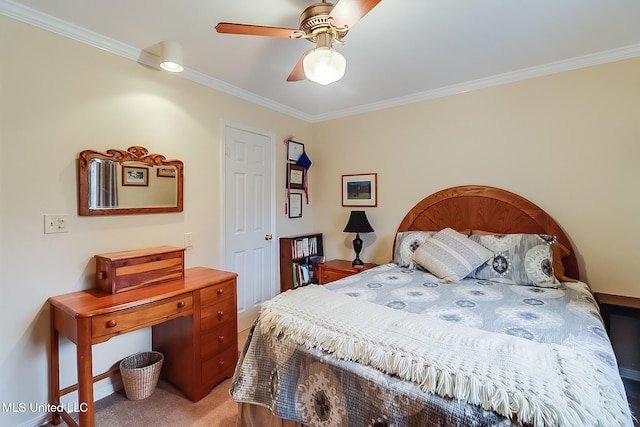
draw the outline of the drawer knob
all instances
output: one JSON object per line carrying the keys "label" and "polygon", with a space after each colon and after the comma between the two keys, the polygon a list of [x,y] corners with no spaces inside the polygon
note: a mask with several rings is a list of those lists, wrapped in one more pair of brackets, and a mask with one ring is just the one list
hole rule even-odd
{"label": "drawer knob", "polygon": [[223,336],[219,336],[218,339],[219,342],[222,343],[224,342],[225,337]]}
{"label": "drawer knob", "polygon": [[183,308],[185,307],[185,303],[184,301],[180,301],[177,303],[177,307],[179,308]]}
{"label": "drawer knob", "polygon": [[222,290],[224,289],[218,289],[217,292],[218,295],[222,295],[224,291]]}
{"label": "drawer knob", "polygon": [[117,326],[117,321],[113,319],[106,322],[106,327],[108,328],[112,328],[116,326]]}
{"label": "drawer knob", "polygon": [[223,368],[225,364],[225,362],[223,361],[219,361],[219,362],[218,364],[220,368]]}
{"label": "drawer knob", "polygon": [[222,318],[224,314],[224,311],[218,311],[217,316],[218,314],[218,318]]}

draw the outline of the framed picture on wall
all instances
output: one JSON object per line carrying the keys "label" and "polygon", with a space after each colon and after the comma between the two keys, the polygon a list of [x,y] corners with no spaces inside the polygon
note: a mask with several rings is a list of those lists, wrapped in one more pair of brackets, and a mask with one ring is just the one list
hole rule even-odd
{"label": "framed picture on wall", "polygon": [[289,196],[289,201],[288,218],[302,218],[302,193],[291,193]]}
{"label": "framed picture on wall", "polygon": [[149,169],[144,167],[138,167],[122,166],[122,186],[148,186],[148,180],[149,178],[148,174]]}
{"label": "framed picture on wall", "polygon": [[357,207],[377,207],[377,173],[371,173],[369,174],[362,174],[342,175],[342,206]]}
{"label": "framed picture on wall", "polygon": [[304,144],[297,142],[289,140],[287,146],[287,157],[288,161],[292,161],[294,162],[298,160],[304,151]]}
{"label": "framed picture on wall", "polygon": [[294,189],[304,189],[304,182],[305,168],[302,166],[293,164],[289,164],[287,168],[288,172],[287,173],[287,188]]}

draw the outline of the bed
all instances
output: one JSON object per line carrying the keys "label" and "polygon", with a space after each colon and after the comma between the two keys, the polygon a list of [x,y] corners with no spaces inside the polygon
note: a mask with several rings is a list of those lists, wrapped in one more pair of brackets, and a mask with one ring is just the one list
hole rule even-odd
{"label": "bed", "polygon": [[580,281],[578,263],[569,238],[551,216],[530,201],[509,191],[487,186],[461,186],[442,190],[423,199],[405,215],[397,230],[391,262],[323,286],[313,285],[283,293],[264,303],[240,356],[230,390],[231,396],[239,405],[239,427],[270,427],[321,426],[359,427],[486,426],[633,426],[633,422],[615,357],[596,303],[587,284]]}

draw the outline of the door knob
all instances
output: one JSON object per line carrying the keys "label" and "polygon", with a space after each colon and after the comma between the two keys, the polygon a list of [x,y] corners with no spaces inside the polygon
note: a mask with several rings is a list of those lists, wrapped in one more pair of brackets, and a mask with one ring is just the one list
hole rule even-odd
{"label": "door knob", "polygon": [[266,234],[265,236],[265,240],[272,240],[272,235],[270,234]]}

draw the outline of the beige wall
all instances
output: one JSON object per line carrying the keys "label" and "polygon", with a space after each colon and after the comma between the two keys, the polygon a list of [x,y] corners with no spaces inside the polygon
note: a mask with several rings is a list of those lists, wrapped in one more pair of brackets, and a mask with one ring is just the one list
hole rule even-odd
{"label": "beige wall", "polygon": [[405,213],[418,201],[437,190],[457,185],[480,184],[500,187],[522,195],[543,208],[561,224],[572,241],[578,254],[582,276],[596,291],[640,297],[640,286],[636,278],[637,244],[640,239],[640,228],[636,226],[640,213],[640,59],[636,58],[490,88],[391,109],[314,124],[314,140],[319,154],[314,160],[318,166],[316,179],[324,184],[316,190],[322,211],[317,217],[318,228],[325,231],[327,252],[333,257],[352,258],[351,235],[342,232],[350,209],[341,207],[340,183],[341,174],[377,172],[379,182],[379,207],[365,209],[376,233],[364,235],[364,260],[382,263],[390,260],[394,234]]}
{"label": "beige wall", "polygon": [[[352,258],[351,235],[342,232],[350,209],[341,207],[341,173],[379,173],[379,207],[366,210],[376,232],[365,236],[364,261],[385,262],[390,259],[393,236],[404,213],[424,196],[443,188],[463,184],[484,184],[502,187],[525,196],[549,212],[565,228],[579,254],[583,276],[596,290],[640,296],[640,288],[634,280],[635,244],[640,234],[633,221],[640,215],[638,192],[640,145],[640,59],[624,61],[312,125],[166,73],[162,73],[123,58],[0,16],[0,185],[0,264],[2,345],[0,349],[1,402],[47,402],[48,297],[90,287],[94,253],[165,244],[182,246],[184,232],[193,231],[195,246],[186,253],[187,266],[222,267],[221,156],[222,123],[237,123],[274,134],[276,142],[277,235],[324,231],[328,258]],[[185,162],[185,212],[178,214],[146,215],[94,218],[77,216],[75,156],[83,149],[123,148],[138,144]],[[292,134],[306,145],[313,163],[310,175],[311,205],[303,207],[304,218],[289,220],[281,213],[284,202],[284,138]],[[95,349],[98,373],[120,358],[151,346],[148,330],[109,340]],[[43,214],[68,214],[69,234],[43,235]],[[63,387],[74,382],[73,345],[63,343]],[[0,413],[1,425],[32,425],[38,414]]]}
{"label": "beige wall", "polygon": [[[205,87],[175,75],[154,70],[129,60],[22,23],[0,15],[0,134],[0,274],[1,292],[0,401],[47,403],[49,313],[46,301],[48,297],[92,287],[93,254],[161,245],[183,246],[184,232],[193,232],[195,246],[186,252],[186,267],[200,265],[222,269],[221,142],[223,123],[234,123],[274,135],[277,158],[275,174],[277,193],[277,233],[292,234],[312,229],[314,211],[305,205],[303,219],[288,219],[282,214],[284,202],[285,156],[284,139],[292,134],[305,143],[313,158],[310,124]],[[183,213],[106,217],[77,217],[75,158],[84,149],[126,148],[133,145],[143,145],[152,152],[183,160],[185,167],[184,209]],[[113,339],[95,348],[96,374],[124,356],[150,347],[150,333],[146,330]],[[43,233],[43,214],[68,214],[69,234],[48,235]],[[62,384],[66,386],[74,383],[74,345],[62,342]],[[31,425],[45,414],[0,412],[0,425]]]}

